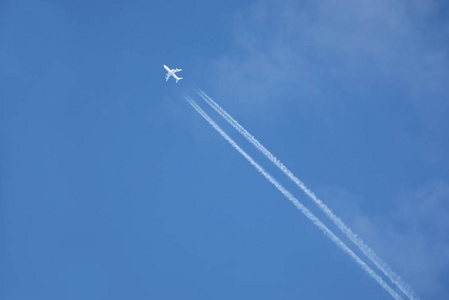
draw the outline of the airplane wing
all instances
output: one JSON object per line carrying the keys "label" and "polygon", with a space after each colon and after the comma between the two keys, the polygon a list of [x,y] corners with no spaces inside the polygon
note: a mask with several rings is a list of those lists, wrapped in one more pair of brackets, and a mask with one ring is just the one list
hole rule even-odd
{"label": "airplane wing", "polygon": [[183,70],[181,69],[175,69],[173,70],[174,72],[175,73]]}
{"label": "airplane wing", "polygon": [[172,75],[169,73],[167,73],[165,79],[166,77],[166,80],[167,82],[170,77]]}

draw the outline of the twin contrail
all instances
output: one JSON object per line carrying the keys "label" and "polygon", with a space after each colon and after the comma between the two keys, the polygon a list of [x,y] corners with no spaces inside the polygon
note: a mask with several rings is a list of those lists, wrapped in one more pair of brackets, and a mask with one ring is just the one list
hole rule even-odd
{"label": "twin contrail", "polygon": [[323,223],[310,211],[288,191],[276,180],[256,162],[237,144],[190,98],[185,96],[186,99],[190,104],[206,121],[246,159],[272,184],[289,200],[293,203],[298,210],[299,210],[315,225],[333,242],[342,250],[352,258],[365,271],[375,280],[394,298],[398,300],[402,298],[376,273],[348,247]]}
{"label": "twin contrail", "polygon": [[195,87],[196,92],[202,97],[204,101],[208,104],[218,113],[231,125],[251,143],[261,152],[301,189],[303,190],[306,195],[310,197],[313,201],[324,213],[368,258],[410,299],[418,299],[411,289],[400,278],[391,268],[387,263],[383,262],[365,242],[360,238],[337,216],[309,189],[280,161],[234,119],[220,106],[204,92],[200,88]]}

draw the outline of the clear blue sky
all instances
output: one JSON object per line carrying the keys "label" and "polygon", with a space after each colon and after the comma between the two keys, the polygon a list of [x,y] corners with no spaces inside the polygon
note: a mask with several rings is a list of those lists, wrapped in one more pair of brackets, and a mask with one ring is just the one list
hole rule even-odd
{"label": "clear blue sky", "polygon": [[[294,185],[205,105],[192,89],[193,84],[201,88],[252,133],[339,216],[424,299],[449,299],[449,38],[449,7],[445,1],[394,0],[290,1],[82,1],[3,0],[0,4],[0,299],[391,299],[390,295],[335,246],[202,119],[181,96],[185,92],[194,98],[233,138],[334,231],[334,227]],[[163,65],[183,69],[181,82],[165,81]]]}

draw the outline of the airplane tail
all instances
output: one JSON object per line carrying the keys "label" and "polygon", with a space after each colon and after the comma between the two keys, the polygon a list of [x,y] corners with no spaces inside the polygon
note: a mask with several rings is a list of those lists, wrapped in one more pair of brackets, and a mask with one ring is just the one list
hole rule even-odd
{"label": "airplane tail", "polygon": [[177,79],[176,78],[176,83],[180,80],[184,78],[180,77]]}

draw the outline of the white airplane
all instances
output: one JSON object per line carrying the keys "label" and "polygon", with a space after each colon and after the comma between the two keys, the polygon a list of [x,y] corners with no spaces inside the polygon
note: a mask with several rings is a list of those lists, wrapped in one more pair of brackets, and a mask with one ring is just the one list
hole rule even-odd
{"label": "white airplane", "polygon": [[181,69],[171,69],[169,68],[165,65],[162,66],[167,70],[166,79],[167,82],[168,80],[172,75],[176,80],[176,84],[179,80],[184,79],[181,77],[177,77],[175,73],[183,70]]}

